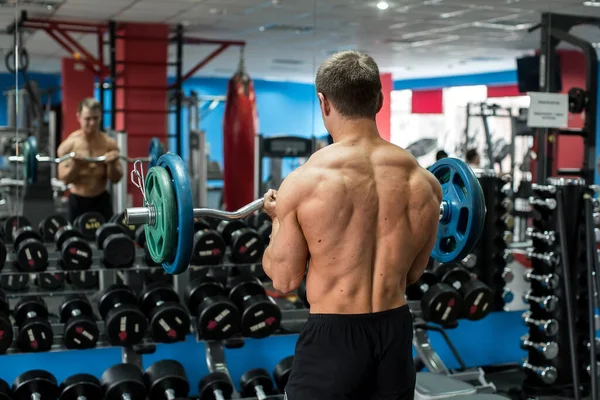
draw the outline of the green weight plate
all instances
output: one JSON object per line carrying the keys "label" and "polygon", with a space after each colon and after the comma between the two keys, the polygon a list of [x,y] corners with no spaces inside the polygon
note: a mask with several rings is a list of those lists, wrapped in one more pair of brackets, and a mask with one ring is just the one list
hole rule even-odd
{"label": "green weight plate", "polygon": [[30,136],[23,144],[23,150],[24,172],[24,178],[28,184],[32,184],[36,182],[37,178],[37,170],[38,166],[37,161],[37,153],[38,155],[37,142],[35,136]]}
{"label": "green weight plate", "polygon": [[148,249],[153,260],[158,263],[162,263],[173,258],[177,240],[177,221],[176,214],[177,210],[176,199],[172,182],[169,174],[165,168],[156,166],[157,167],[150,168],[145,180],[145,194],[148,204],[154,207],[156,222],[154,225],[145,225],[145,233]]}

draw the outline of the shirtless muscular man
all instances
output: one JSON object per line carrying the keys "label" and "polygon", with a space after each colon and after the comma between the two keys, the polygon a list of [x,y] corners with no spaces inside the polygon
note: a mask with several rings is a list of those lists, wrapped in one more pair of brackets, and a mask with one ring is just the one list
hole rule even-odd
{"label": "shirtless muscular man", "polygon": [[321,65],[316,76],[316,89],[325,126],[335,142],[314,153],[309,160],[286,178],[278,191],[270,190],[264,196],[265,210],[273,220],[272,238],[263,256],[263,267],[276,289],[286,293],[298,288],[305,275],[310,314],[297,340],[292,371],[285,390],[288,400],[375,399],[413,399],[416,376],[412,355],[413,326],[405,295],[406,286],[417,281],[426,267],[436,239],[442,191],[437,179],[428,171],[420,166],[410,153],[380,138],[376,123],[376,115],[382,107],[383,97],[378,66],[370,56],[352,51],[334,54]]}
{"label": "shirtless muscular man", "polygon": [[[106,191],[107,181],[114,183],[119,182],[123,174],[122,167],[119,161],[119,151],[116,141],[100,130],[100,124],[102,116],[101,104],[93,98],[86,98],[79,104],[77,116],[80,123],[80,129],[72,133],[62,142],[57,151],[58,158],[71,152],[76,152],[76,157],[58,164],[58,179],[70,185],[70,194],[68,204],[68,218],[71,223],[80,215],[86,212],[93,211],[99,212],[107,220],[113,215],[111,195]],[[107,160],[103,163],[92,163],[84,161],[84,157],[96,157],[105,155]]]}

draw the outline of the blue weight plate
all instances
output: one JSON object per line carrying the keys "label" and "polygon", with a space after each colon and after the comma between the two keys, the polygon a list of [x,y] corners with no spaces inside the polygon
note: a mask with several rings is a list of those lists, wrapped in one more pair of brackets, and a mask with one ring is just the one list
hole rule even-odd
{"label": "blue weight plate", "polygon": [[24,177],[28,185],[37,182],[37,175],[38,165],[37,158],[38,150],[37,141],[35,136],[29,136],[24,145],[24,151],[23,153],[25,169],[24,168],[25,175]]}
{"label": "blue weight plate", "polygon": [[180,157],[172,153],[166,153],[158,159],[157,165],[165,168],[169,173],[173,182],[173,186],[175,190],[177,210],[174,218],[177,218],[177,241],[174,259],[163,263],[162,265],[166,272],[170,274],[179,274],[185,271],[189,265],[193,248],[194,223],[193,214],[193,200],[189,175],[184,162]]}
{"label": "blue weight plate", "polygon": [[150,142],[149,149],[149,168],[156,166],[160,157],[165,154],[165,150],[163,145],[158,138],[152,138]]}
{"label": "blue weight plate", "polygon": [[476,176],[470,167],[464,162],[455,158],[446,158],[438,161],[429,169],[441,184],[445,209],[442,218],[439,223],[437,235],[437,241],[431,255],[436,260],[442,263],[459,262],[472,252],[482,234],[486,213],[485,200],[483,191]]}

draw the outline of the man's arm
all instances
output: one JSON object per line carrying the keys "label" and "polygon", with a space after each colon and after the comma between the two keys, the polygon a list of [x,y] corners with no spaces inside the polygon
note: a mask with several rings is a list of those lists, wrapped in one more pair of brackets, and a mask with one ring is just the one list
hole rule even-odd
{"label": "man's arm", "polygon": [[[121,162],[119,158],[112,161],[107,162],[107,176],[108,180],[112,183],[118,183],[122,179],[123,173]],[[119,149],[117,145],[116,141],[109,137],[108,141],[108,145],[107,154],[111,152],[119,152]]]}
{"label": "man's arm", "polygon": [[[58,164],[57,173],[57,179],[67,184],[73,183],[77,179],[78,175],[78,170],[75,166],[75,163],[73,159],[69,159]],[[73,151],[73,139],[69,137],[63,141],[57,150],[57,157],[61,157]]]}
{"label": "man's arm", "polygon": [[286,179],[277,194],[277,201],[276,206],[277,216],[273,220],[272,231],[270,243],[264,253],[262,265],[265,272],[272,280],[274,288],[284,293],[288,293],[298,288],[304,277],[309,254],[307,243],[298,220],[297,208],[299,203],[299,177],[297,173],[292,173]]}

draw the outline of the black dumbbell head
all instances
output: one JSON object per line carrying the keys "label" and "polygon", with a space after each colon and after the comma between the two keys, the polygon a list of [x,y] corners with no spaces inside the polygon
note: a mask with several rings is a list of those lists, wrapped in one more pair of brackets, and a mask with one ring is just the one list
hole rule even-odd
{"label": "black dumbbell head", "polygon": [[8,274],[0,275],[0,287],[7,291],[14,292],[18,292],[24,290],[28,287],[30,279],[30,275],[25,273],[19,273],[15,274]]}
{"label": "black dumbbell head", "polygon": [[78,271],[76,272],[68,272],[67,277],[69,282],[76,287],[82,289],[90,289],[97,288],[99,284],[99,280],[98,271]]}
{"label": "black dumbbell head", "polygon": [[452,286],[456,282],[461,284],[470,281],[472,277],[468,270],[467,270],[459,264],[448,263],[450,264],[442,264],[436,268],[434,272],[438,278],[440,282],[446,283]]}
{"label": "black dumbbell head", "polygon": [[102,244],[103,252],[103,258],[105,266],[109,268],[129,268],[134,264],[136,255],[135,244],[133,240],[127,234],[122,233],[118,234],[114,234],[107,237]]}
{"label": "black dumbbell head", "polygon": [[195,265],[214,265],[218,264],[222,261],[225,254],[226,245],[224,239],[214,230],[208,229],[206,230],[199,230],[194,234],[193,241],[192,263]]}
{"label": "black dumbbell head", "polygon": [[94,240],[96,231],[99,228],[106,222],[104,217],[100,213],[96,212],[86,212],[80,216],[75,220],[73,224],[82,234],[86,240],[90,241]]}
{"label": "black dumbbell head", "polygon": [[145,227],[146,226],[142,225],[138,227],[137,228],[135,234],[135,240],[138,245],[143,248],[145,246],[146,240],[145,231]]}
{"label": "black dumbbell head", "polygon": [[14,313],[15,319],[19,328],[16,340],[18,348],[24,352],[39,352],[48,351],[51,347],[53,343],[53,333],[51,325],[48,320],[48,310],[42,298],[38,296],[25,298],[15,306]]}
{"label": "black dumbbell head", "polygon": [[179,298],[175,291],[170,287],[161,283],[155,283],[147,286],[140,298],[140,303],[143,311],[148,318],[151,334],[154,340],[163,343],[168,343],[185,340],[186,335],[190,333],[190,319],[188,314],[184,307],[179,303]]}
{"label": "black dumbbell head", "polygon": [[88,374],[77,374],[71,376],[64,380],[60,386],[60,393],[59,400],[79,400],[84,397],[87,400],[103,400],[104,394],[99,380],[95,376]]}
{"label": "black dumbbell head", "polygon": [[260,368],[249,370],[243,374],[240,380],[240,388],[242,396],[247,397],[256,397],[255,387],[260,386],[266,395],[270,395],[273,390],[273,382],[269,373],[265,369]]}
{"label": "black dumbbell head", "polygon": [[459,292],[453,287],[444,283],[439,283],[430,287],[421,299],[421,307],[424,319],[441,325],[452,324],[456,321],[462,312],[462,299]]}
{"label": "black dumbbell head", "polygon": [[217,227],[217,232],[222,236],[226,243],[231,244],[231,237],[232,233],[240,229],[243,229],[247,227],[246,222],[240,219],[235,220],[231,220],[227,221],[228,220],[221,221]]}
{"label": "black dumbbell head", "polygon": [[225,294],[225,290],[223,286],[212,278],[207,276],[192,279],[188,284],[185,293],[184,300],[192,314],[195,315],[195,311],[199,303],[207,296],[215,296],[221,294]]}
{"label": "black dumbbell head", "polygon": [[12,396],[13,400],[32,400],[32,393],[39,393],[41,400],[56,400],[59,394],[59,391],[56,379],[50,372],[42,370],[30,370],[18,376],[13,383],[12,388]]}
{"label": "black dumbbell head", "polygon": [[171,286],[161,283],[153,283],[146,286],[139,296],[139,302],[142,309],[146,314],[150,314],[152,310],[160,305],[159,303],[174,302],[179,303],[179,298],[177,294]]}
{"label": "black dumbbell head", "polygon": [[24,226],[31,226],[30,221],[26,217],[20,216],[12,216],[4,220],[3,227],[3,236],[5,242],[12,243],[13,239],[13,232],[20,228]]}
{"label": "black dumbbell head", "polygon": [[236,262],[249,264],[254,263],[259,261],[263,253],[265,246],[262,238],[256,230],[249,228],[243,228],[232,233],[230,241],[231,255],[232,259]]}
{"label": "black dumbbell head", "polygon": [[0,354],[4,354],[8,349],[11,345],[13,341],[13,329],[11,321],[9,317],[8,313],[0,313]]}
{"label": "black dumbbell head", "polygon": [[30,226],[23,226],[15,230],[14,230],[12,234],[14,247],[18,248],[20,244],[24,241],[28,239],[33,239],[37,240],[41,242],[41,236]]}
{"label": "black dumbbell head", "polygon": [[47,242],[53,241],[54,236],[59,229],[64,226],[68,225],[68,221],[64,217],[60,215],[55,215],[44,218],[39,222],[38,229],[40,234],[43,240]]}
{"label": "black dumbbell head", "polygon": [[134,293],[127,287],[123,285],[113,285],[104,291],[100,297],[99,304],[99,310],[105,322],[105,334],[109,343],[120,346],[127,346],[137,344],[142,340],[148,328],[148,322],[145,316],[137,305],[137,299]]}
{"label": "black dumbbell head", "polygon": [[473,279],[463,284],[459,291],[463,298],[463,317],[469,320],[475,321],[485,318],[494,308],[494,295],[491,289],[482,282],[476,279]]}
{"label": "black dumbbell head", "polygon": [[48,318],[48,310],[45,302],[41,296],[28,296],[22,298],[15,306],[13,310],[13,314],[16,322],[20,326],[25,320],[29,318],[28,313],[32,312],[36,314],[36,318]]}
{"label": "black dumbbell head", "polygon": [[294,356],[288,356],[279,361],[279,362],[275,367],[273,373],[273,377],[276,384],[279,390],[283,393],[287,384],[290,374],[291,374]]}
{"label": "black dumbbell head", "polygon": [[213,392],[216,390],[220,390],[224,398],[227,399],[231,398],[233,391],[233,386],[229,378],[226,373],[220,372],[214,372],[203,377],[199,384],[199,400],[214,400],[215,398]]}
{"label": "black dumbbell head", "polygon": [[68,239],[73,237],[77,237],[82,239],[84,238],[80,231],[76,228],[70,225],[65,225],[57,230],[54,236],[54,241],[58,250],[60,250],[64,242]]}
{"label": "black dumbbell head", "polygon": [[146,400],[146,389],[142,372],[139,368],[131,364],[118,364],[112,366],[105,370],[101,377],[101,384],[105,393],[105,400],[122,400],[124,394],[128,395],[131,400]]}
{"label": "black dumbbell head", "polygon": [[4,266],[6,261],[7,255],[7,251],[5,243],[0,239],[0,269],[1,271]]}
{"label": "black dumbbell head", "polygon": [[203,230],[212,230],[213,228],[211,224],[206,220],[202,218],[196,217],[194,219],[194,231],[197,232]]}
{"label": "black dumbbell head", "polygon": [[59,289],[63,287],[66,279],[65,272],[56,270],[52,271],[48,271],[43,273],[39,273],[34,279],[35,284],[42,289],[52,291]]}
{"label": "black dumbbell head", "polygon": [[104,241],[111,235],[122,234],[126,234],[125,228],[121,225],[117,223],[112,222],[108,222],[99,227],[95,232],[96,241],[99,248],[103,248]]}
{"label": "black dumbbell head", "polygon": [[1,379],[0,380],[0,400],[11,400],[11,391],[10,387],[7,382]]}
{"label": "black dumbbell head", "polygon": [[178,361],[172,360],[161,360],[149,366],[145,371],[144,378],[150,399],[159,399],[166,398],[165,392],[170,389],[175,398],[184,398],[189,395],[190,387],[184,367]]}
{"label": "black dumbbell head", "polygon": [[110,286],[100,293],[98,300],[98,309],[102,317],[105,318],[108,313],[116,304],[127,305],[133,305],[137,304],[137,299],[135,294],[128,286],[116,284]]}
{"label": "black dumbbell head", "polygon": [[125,212],[124,212],[117,214],[113,215],[109,221],[109,222],[113,222],[123,226],[125,232],[131,239],[135,239],[136,235],[136,231],[137,227],[134,225],[129,225],[126,223]]}
{"label": "black dumbbell head", "polygon": [[59,310],[61,322],[65,324],[64,326],[63,339],[65,346],[70,349],[86,349],[95,347],[99,337],[99,330],[96,323],[93,318],[93,313],[92,306],[86,298],[81,296],[71,296],[64,301]]}

